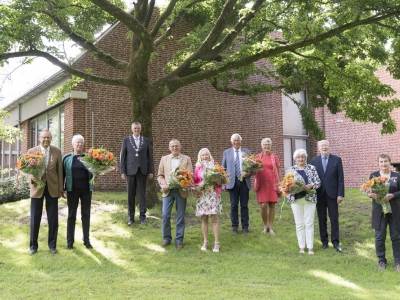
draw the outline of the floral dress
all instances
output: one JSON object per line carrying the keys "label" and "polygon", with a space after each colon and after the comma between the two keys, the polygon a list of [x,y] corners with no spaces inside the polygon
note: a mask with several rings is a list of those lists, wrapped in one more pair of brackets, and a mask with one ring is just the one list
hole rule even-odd
{"label": "floral dress", "polygon": [[[207,186],[201,193],[197,193],[196,206],[196,216],[209,215],[222,213],[222,204],[220,194],[221,189],[219,188],[216,189],[215,186]],[[205,162],[204,166],[196,167],[194,177],[194,184],[200,184],[203,180],[203,175],[205,167],[214,167],[214,164],[211,162]]]}

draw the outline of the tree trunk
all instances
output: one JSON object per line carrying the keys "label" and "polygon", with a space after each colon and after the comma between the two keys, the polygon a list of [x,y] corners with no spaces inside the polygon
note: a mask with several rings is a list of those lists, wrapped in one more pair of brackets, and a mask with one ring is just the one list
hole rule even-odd
{"label": "tree trunk", "polygon": [[[134,87],[130,89],[129,88],[132,101],[132,122],[140,122],[142,128],[141,135],[150,139],[152,147],[153,149],[152,124],[152,114],[154,107],[151,103],[157,103],[151,98],[154,97],[148,89],[142,87],[138,92],[137,85],[136,86],[136,90]],[[156,180],[158,168],[158,163],[154,161],[154,179],[147,179],[146,199],[147,207],[152,208],[157,205],[162,204],[158,197],[157,191]]]}

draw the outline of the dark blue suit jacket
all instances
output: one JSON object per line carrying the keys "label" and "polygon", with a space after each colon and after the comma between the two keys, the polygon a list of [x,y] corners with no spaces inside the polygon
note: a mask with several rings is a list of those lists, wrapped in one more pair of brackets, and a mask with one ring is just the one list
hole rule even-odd
{"label": "dark blue suit jacket", "polygon": [[340,196],[344,197],[344,176],[342,162],[341,158],[330,153],[327,167],[325,174],[323,168],[321,155],[317,156],[312,159],[311,164],[315,166],[318,174],[321,180],[321,186],[317,190],[317,196],[321,197],[325,191],[330,198],[336,199],[339,195]]}
{"label": "dark blue suit jacket", "polygon": [[141,173],[145,175],[150,174],[154,174],[153,160],[151,144],[148,138],[143,137],[143,143],[138,152],[138,156],[136,156],[136,151],[133,147],[130,140],[131,138],[134,144],[134,141],[131,134],[131,136],[124,138],[122,143],[120,155],[120,174],[131,175],[135,175],[140,166]]}

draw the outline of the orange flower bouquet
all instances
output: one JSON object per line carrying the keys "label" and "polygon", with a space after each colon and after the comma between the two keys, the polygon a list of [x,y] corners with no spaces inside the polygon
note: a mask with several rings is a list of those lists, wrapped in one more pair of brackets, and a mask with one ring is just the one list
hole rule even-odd
{"label": "orange flower bouquet", "polygon": [[204,177],[204,186],[212,186],[216,185],[220,186],[223,184],[228,184],[230,180],[224,168],[220,165],[216,163],[215,162],[214,167],[206,167]]}
{"label": "orange flower bouquet", "polygon": [[[262,159],[261,157],[257,157],[253,154],[254,155],[250,155],[246,153],[243,155],[242,170],[244,172],[260,171],[263,170]],[[242,181],[244,180],[244,176],[240,176],[239,180]]]}
{"label": "orange flower bouquet", "polygon": [[89,171],[93,174],[93,178],[90,181],[91,184],[96,184],[97,180],[96,176],[105,174],[115,169],[116,169],[117,163],[116,159],[113,153],[102,147],[103,148],[91,148],[87,150],[84,156],[79,159]]}
{"label": "orange flower bouquet", "polygon": [[391,207],[389,202],[384,202],[383,199],[387,194],[389,189],[389,179],[385,177],[374,177],[369,180],[364,180],[364,184],[363,184],[360,189],[365,195],[369,192],[375,193],[379,196],[378,199],[374,199],[378,204],[382,205],[382,209],[384,213],[384,214],[391,213],[392,213]]}
{"label": "orange flower bouquet", "polygon": [[181,188],[184,190],[193,188],[194,180],[193,175],[189,172],[187,168],[183,167],[181,168],[179,167],[178,166],[172,174],[172,178],[170,179],[168,189]]}
{"label": "orange flower bouquet", "polygon": [[[28,153],[21,156],[17,159],[16,166],[22,173],[29,174],[37,178],[41,178],[45,170],[45,160],[43,154],[39,152],[36,152],[36,154],[30,154]],[[42,188],[45,187],[45,182],[41,180],[40,180],[36,182],[38,188]]]}
{"label": "orange flower bouquet", "polygon": [[[280,187],[283,196],[287,196],[289,194],[293,195],[301,192],[304,191],[305,183],[303,177],[296,172],[294,171],[289,171],[284,177],[281,183],[280,182]],[[311,189],[306,192],[310,194],[315,194],[316,191],[313,189]]]}

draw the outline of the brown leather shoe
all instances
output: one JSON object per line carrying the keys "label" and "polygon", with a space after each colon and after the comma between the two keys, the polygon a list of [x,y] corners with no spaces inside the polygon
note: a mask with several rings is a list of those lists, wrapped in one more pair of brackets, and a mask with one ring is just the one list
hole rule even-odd
{"label": "brown leather shoe", "polygon": [[170,245],[170,242],[166,241],[164,241],[161,245],[162,247],[166,247],[166,246]]}
{"label": "brown leather shoe", "polygon": [[177,248],[182,249],[183,248],[183,244],[181,243],[177,243],[176,246]]}

